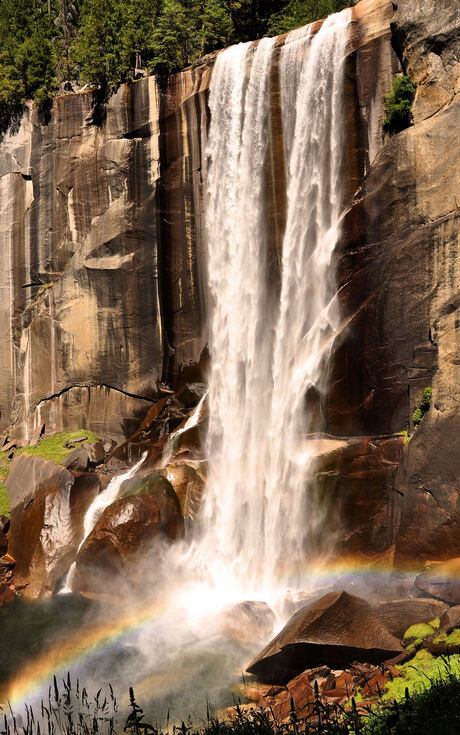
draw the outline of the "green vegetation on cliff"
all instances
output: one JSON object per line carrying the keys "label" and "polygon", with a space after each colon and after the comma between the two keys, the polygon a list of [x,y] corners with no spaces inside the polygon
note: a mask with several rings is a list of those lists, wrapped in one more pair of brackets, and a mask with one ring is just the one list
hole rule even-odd
{"label": "green vegetation on cliff", "polygon": [[415,96],[416,88],[416,84],[411,80],[409,76],[396,76],[393,81],[393,86],[392,90],[386,99],[386,116],[383,123],[383,127],[385,131],[391,134],[400,132],[409,126],[412,121],[412,104]]}
{"label": "green vegetation on cliff", "polygon": [[420,404],[416,409],[413,415],[413,423],[415,428],[418,427],[423,417],[430,407],[430,403],[432,395],[432,388],[427,386],[420,396]]}
{"label": "green vegetation on cliff", "polygon": [[59,91],[71,90],[73,85],[97,85],[109,91],[122,82],[135,78],[137,70],[165,74],[177,71],[193,63],[203,54],[237,42],[251,40],[267,34],[281,33],[323,17],[350,4],[352,0],[63,0],[2,0],[2,12],[0,16],[0,115],[4,124],[25,100],[32,99],[43,106]]}
{"label": "green vegetation on cliff", "polygon": [[56,463],[60,462],[77,446],[84,441],[91,442],[97,441],[98,437],[92,432],[84,430],[78,430],[59,433],[41,439],[34,445],[27,446],[21,449],[16,453],[22,453],[26,455],[37,455],[47,459],[54,459]]}
{"label": "green vegetation on cliff", "polygon": [[[84,441],[93,442],[99,440],[95,433],[84,430],[76,430],[74,431],[59,433],[41,439],[34,445],[27,446],[16,450],[15,454],[36,455],[43,457],[45,459],[54,459],[56,463],[60,462],[71,452]],[[5,514],[9,514],[10,508],[5,482],[9,471],[10,461],[6,455],[0,452],[0,515]]]}

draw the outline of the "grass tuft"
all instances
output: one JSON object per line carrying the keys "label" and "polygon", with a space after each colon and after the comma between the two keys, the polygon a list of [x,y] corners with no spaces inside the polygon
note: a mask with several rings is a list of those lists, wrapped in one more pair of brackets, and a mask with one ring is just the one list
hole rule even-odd
{"label": "grass tuft", "polygon": [[88,442],[93,442],[98,440],[97,435],[93,432],[81,430],[67,432],[57,433],[39,440],[35,445],[30,445],[17,450],[17,454],[34,455],[40,456],[46,459],[54,459],[56,463],[60,462],[76,447],[71,444],[86,437]]}

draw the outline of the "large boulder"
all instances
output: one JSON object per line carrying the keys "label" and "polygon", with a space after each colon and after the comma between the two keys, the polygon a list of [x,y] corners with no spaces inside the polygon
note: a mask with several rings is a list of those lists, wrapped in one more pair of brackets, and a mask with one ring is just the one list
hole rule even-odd
{"label": "large boulder", "polygon": [[[155,569],[155,561],[159,560],[163,548],[183,535],[183,522],[179,501],[170,483],[164,478],[154,473],[140,478],[133,478],[124,482],[120,489],[120,497],[104,511],[93,529],[83,544],[77,556],[73,590],[92,595],[98,595],[107,593],[107,580],[132,586],[145,583],[145,562],[150,570]],[[135,564],[142,556],[143,564]]]}
{"label": "large boulder", "polygon": [[66,469],[55,464],[54,460],[46,460],[38,456],[19,455],[13,460],[6,483],[11,509],[11,520],[9,532],[9,554],[15,559],[15,582],[17,587],[24,587],[24,595],[33,598],[52,595],[59,581],[74,559],[83,534],[83,520],[87,509],[100,490],[99,480],[95,474],[82,474],[78,478]]}
{"label": "large boulder", "polygon": [[315,603],[300,610],[291,618],[283,629],[247,667],[248,672],[255,674],[262,682],[281,684],[285,683],[306,669],[325,664],[335,669],[344,668],[354,660],[379,663],[403,651],[401,644],[384,626],[372,606],[365,600],[343,591],[328,593]]}

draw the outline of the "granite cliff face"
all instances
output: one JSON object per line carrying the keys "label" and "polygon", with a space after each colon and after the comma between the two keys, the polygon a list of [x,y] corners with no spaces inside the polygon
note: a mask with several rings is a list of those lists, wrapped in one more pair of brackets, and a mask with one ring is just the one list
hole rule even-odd
{"label": "granite cliff face", "polygon": [[120,439],[138,426],[130,419],[143,416],[158,393],[158,384],[189,362],[198,362],[205,342],[202,316],[204,295],[200,256],[202,136],[206,130],[205,88],[210,69],[205,66],[195,73],[185,72],[173,81],[171,90],[161,95],[153,77],[122,88],[111,98],[100,120],[90,92],[58,98],[46,125],[32,105],[26,110],[18,130],[10,130],[0,147],[1,193],[1,309],[4,338],[0,369],[1,429],[12,426],[15,435],[30,441],[45,425],[47,433],[82,424]]}
{"label": "granite cliff face", "polygon": [[[134,432],[165,384],[174,387],[203,372],[206,362],[206,266],[204,254],[204,202],[206,170],[207,93],[213,65],[212,57],[200,66],[172,77],[162,90],[151,77],[120,88],[105,107],[95,105],[91,92],[58,97],[47,122],[30,105],[16,129],[9,130],[0,147],[0,312],[5,334],[0,359],[0,429],[28,442],[39,435],[82,426],[120,441]],[[458,143],[460,75],[459,16],[448,0],[401,0],[397,5],[386,0],[363,0],[354,8],[347,60],[346,99],[346,217],[336,259],[343,321],[342,335],[331,366],[323,423],[324,433],[347,440],[318,464],[318,479],[337,504],[343,532],[340,551],[404,564],[458,555],[460,531],[460,459],[455,446],[459,428],[459,246],[460,156]],[[270,144],[271,237],[273,280],[277,284],[278,255],[285,214],[284,162],[280,134],[279,81],[274,73],[270,91],[273,116]],[[383,136],[384,101],[394,75],[403,69],[418,83],[412,127],[392,137]],[[409,444],[395,434],[405,430],[423,389],[433,386],[431,407]]]}

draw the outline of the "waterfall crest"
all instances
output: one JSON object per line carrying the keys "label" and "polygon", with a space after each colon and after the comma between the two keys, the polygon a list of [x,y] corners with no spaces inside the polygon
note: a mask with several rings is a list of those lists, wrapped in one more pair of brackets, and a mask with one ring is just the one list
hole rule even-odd
{"label": "waterfall crest", "polygon": [[[322,512],[307,478],[312,454],[304,435],[319,430],[317,412],[305,411],[305,395],[319,396],[323,390],[328,358],[339,325],[331,257],[340,231],[342,136],[342,104],[345,54],[350,16],[349,10],[329,17],[314,36],[309,27],[289,34],[276,60],[274,39],[264,39],[256,45],[241,44],[219,53],[213,74],[209,101],[211,116],[208,150],[208,189],[207,228],[209,283],[211,303],[208,454],[209,475],[200,555],[220,583],[239,587],[243,594],[266,593],[274,586],[276,575],[282,572],[289,584],[295,584],[307,553],[313,554]],[[281,287],[278,295],[267,277],[265,167],[270,129],[270,80],[274,64],[279,63],[287,188],[286,227],[282,246]]]}

